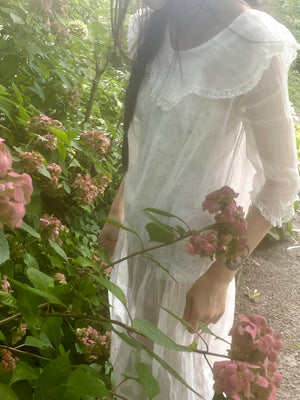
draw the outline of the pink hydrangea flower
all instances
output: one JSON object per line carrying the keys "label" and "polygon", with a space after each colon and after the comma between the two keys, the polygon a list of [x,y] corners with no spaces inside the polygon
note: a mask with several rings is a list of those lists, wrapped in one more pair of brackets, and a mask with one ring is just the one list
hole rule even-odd
{"label": "pink hydrangea flower", "polygon": [[4,177],[7,173],[10,168],[11,168],[12,164],[12,160],[10,152],[5,148],[5,143],[4,145],[5,140],[4,139],[0,137],[0,177]]}
{"label": "pink hydrangea flower", "polygon": [[43,147],[47,150],[55,150],[57,147],[57,138],[52,134],[48,133],[43,136],[41,136],[37,137],[37,142]]}
{"label": "pink hydrangea flower", "polygon": [[58,183],[59,177],[62,171],[60,166],[59,165],[55,163],[50,163],[52,164],[47,165],[47,170],[49,171],[51,178],[51,182],[54,187],[57,187]]}
{"label": "pink hydrangea flower", "polygon": [[19,156],[23,161],[26,172],[30,174],[36,172],[42,165],[44,161],[44,159],[42,155],[34,151],[30,151],[32,152],[28,152],[20,153]]}
{"label": "pink hydrangea flower", "polygon": [[189,242],[185,246],[185,250],[192,255],[198,254],[202,257],[216,258],[226,260],[231,260],[240,263],[247,247],[246,237],[247,223],[245,219],[243,209],[237,206],[235,199],[238,195],[229,186],[225,186],[220,189],[208,195],[203,203],[203,210],[209,211],[209,213],[214,214],[215,224],[211,225],[208,229],[204,228],[201,232],[193,231]]}
{"label": "pink hydrangea flower", "polygon": [[99,357],[107,354],[109,349],[111,338],[111,332],[106,332],[103,336],[95,329],[90,326],[86,328],[78,328],[76,332],[77,337],[81,345],[83,353],[84,353],[88,361],[92,361],[98,359]]}
{"label": "pink hydrangea flower", "polygon": [[54,278],[56,282],[60,285],[64,285],[67,284],[66,278],[64,274],[62,273],[55,273]]}
{"label": "pink hydrangea flower", "polygon": [[16,361],[20,360],[19,359],[13,357],[11,352],[9,350],[5,349],[3,349],[1,354],[0,371],[0,375],[4,374],[4,373],[13,371],[16,367]]}
{"label": "pink hydrangea flower", "polygon": [[22,224],[22,220],[25,214],[25,205],[29,204],[33,190],[31,177],[29,175],[25,174],[20,175],[12,171],[11,170],[0,182],[0,227],[1,229],[5,223],[10,227],[20,227]]}
{"label": "pink hydrangea flower", "polygon": [[40,218],[43,237],[48,238],[49,238],[54,241],[61,245],[62,241],[60,237],[61,233],[64,232],[68,233],[69,229],[61,223],[61,221],[56,217],[52,215],[53,216],[48,216],[44,215],[43,218]]}
{"label": "pink hydrangea flower", "polygon": [[107,150],[110,145],[110,142],[104,132],[100,131],[84,131],[80,134],[80,138],[83,142],[88,150],[92,152],[99,152],[106,153]]}
{"label": "pink hydrangea flower", "polygon": [[47,116],[43,114],[39,114],[41,115],[33,117],[28,121],[27,122],[27,129],[31,132],[36,133],[40,135],[45,135],[50,134],[51,136],[45,138],[49,138],[51,142],[53,134],[51,134],[50,127],[52,127],[56,129],[63,129],[63,126],[61,122],[57,120],[54,120]]}
{"label": "pink hydrangea flower", "polygon": [[94,199],[96,198],[99,193],[99,189],[93,184],[91,179],[89,175],[87,174],[84,176],[78,173],[76,177],[73,185],[74,191],[74,198],[80,206],[81,205],[87,205],[91,204]]}
{"label": "pink hydrangea flower", "polygon": [[12,294],[13,293],[13,289],[12,291],[10,284],[6,275],[3,275],[2,279],[0,281],[0,290],[3,291],[8,294]]}
{"label": "pink hydrangea flower", "polygon": [[262,362],[267,358],[273,363],[277,360],[279,351],[280,351],[283,345],[280,339],[281,335],[268,326],[266,321],[262,316],[248,317],[242,314],[241,314],[237,325],[230,330],[230,334],[232,337],[232,343],[230,353],[231,358],[242,360],[246,360],[253,363]]}

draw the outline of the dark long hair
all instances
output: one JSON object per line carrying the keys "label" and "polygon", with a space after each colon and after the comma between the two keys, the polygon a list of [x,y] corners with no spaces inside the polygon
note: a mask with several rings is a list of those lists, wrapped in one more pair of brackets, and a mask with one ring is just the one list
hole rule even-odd
{"label": "dark long hair", "polygon": [[[132,61],[132,68],[128,86],[126,91],[124,117],[124,134],[122,152],[122,160],[124,173],[128,168],[128,160],[129,156],[128,145],[128,131],[133,118],[138,94],[141,85],[146,73],[147,68],[157,55],[163,40],[167,25],[172,15],[176,24],[177,32],[175,40],[175,50],[178,50],[181,35],[184,31],[185,27],[180,22],[180,7],[182,7],[182,0],[167,0],[164,6],[158,10],[152,12],[143,27],[138,41],[137,48]],[[120,43],[119,39],[129,3],[129,0],[111,0],[112,29],[114,38],[119,48]],[[246,2],[254,8],[257,4],[257,0],[247,0]]]}

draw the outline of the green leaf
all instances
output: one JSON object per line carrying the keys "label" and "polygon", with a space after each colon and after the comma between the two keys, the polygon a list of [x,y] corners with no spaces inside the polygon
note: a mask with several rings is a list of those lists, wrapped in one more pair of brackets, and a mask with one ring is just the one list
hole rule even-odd
{"label": "green leaf", "polygon": [[145,346],[142,346],[158,363],[162,365],[164,369],[170,373],[174,378],[180,382],[194,393],[200,397],[201,399],[206,400],[203,396],[196,392],[192,387],[187,384],[183,378],[167,363],[156,354]]}
{"label": "green leaf", "polygon": [[71,372],[71,368],[70,363],[68,357],[68,353],[65,353],[49,363],[44,369],[37,383],[36,387],[35,400],[55,400],[62,399],[66,390],[66,386]]}
{"label": "green leaf", "polygon": [[2,229],[0,229],[0,265],[2,264],[9,259],[10,256],[9,245],[5,235]]}
{"label": "green leaf", "polygon": [[45,165],[46,164],[42,164],[40,168],[38,170],[39,173],[44,176],[48,178],[49,179],[51,179],[51,176]]}
{"label": "green leaf", "polygon": [[32,380],[38,379],[38,373],[32,368],[27,364],[20,361],[16,361],[16,367],[13,372],[9,384],[11,385],[17,381]]}
{"label": "green leaf", "polygon": [[39,339],[32,336],[27,336],[25,341],[24,344],[24,345],[41,349],[45,349],[50,348],[52,347],[50,342],[47,343]]}
{"label": "green leaf", "polygon": [[64,130],[60,129],[52,128],[54,127],[49,127],[51,132],[52,133],[59,139],[60,139],[64,142],[69,146],[71,145],[70,139],[69,138],[67,134]]}
{"label": "green leaf", "polygon": [[0,84],[0,95],[9,95],[9,93],[7,91],[6,87],[4,87],[4,86]]}
{"label": "green leaf", "polygon": [[2,383],[0,383],[0,400],[19,400],[14,391],[11,387]]}
{"label": "green leaf", "polygon": [[170,338],[161,331],[146,320],[141,318],[135,318],[132,323],[133,328],[134,328],[143,334],[149,339],[155,343],[160,345],[167,349],[179,351],[186,352],[190,351],[190,347],[179,345],[177,344]]}
{"label": "green leaf", "polygon": [[156,396],[159,394],[160,390],[159,384],[152,374],[143,363],[138,363],[136,364],[135,365],[136,370],[139,380],[139,382],[148,396],[149,400],[151,400]]}
{"label": "green leaf", "polygon": [[45,317],[43,322],[42,325],[42,330],[56,347],[60,344],[63,333],[61,326],[63,321],[63,318],[59,317]]}
{"label": "green leaf", "polygon": [[41,238],[40,234],[33,228],[32,227],[28,225],[23,221],[22,226],[19,228],[21,229],[28,233],[32,236],[40,240]]}
{"label": "green leaf", "polygon": [[139,240],[142,244],[142,240],[141,238],[138,234],[138,233],[131,229],[116,221],[112,220],[108,218],[102,218],[103,221],[114,226],[119,228],[130,232],[134,234]]}
{"label": "green leaf", "polygon": [[124,292],[116,285],[107,279],[102,276],[98,276],[94,274],[91,274],[91,278],[92,276],[100,285],[108,290],[116,297],[120,300],[125,307],[126,307],[126,300]]}
{"label": "green leaf", "polygon": [[150,237],[150,241],[165,243],[171,242],[174,238],[174,234],[173,229],[163,225],[164,224],[159,224],[152,222],[154,223],[148,223],[145,227],[148,232]]}
{"label": "green leaf", "polygon": [[142,211],[145,213],[147,213],[147,216],[150,213],[152,213],[167,217],[171,218],[175,218],[181,220],[180,218],[173,214],[169,213],[169,212],[154,208],[146,208]]}
{"label": "green leaf", "polygon": [[94,375],[80,368],[78,368],[72,372],[68,381],[68,385],[76,395],[80,397],[91,396],[95,398],[100,398],[108,396],[110,397],[110,392],[105,386],[104,382]]}
{"label": "green leaf", "polygon": [[1,330],[0,333],[0,341],[4,342],[5,344],[7,342],[5,336]]}
{"label": "green leaf", "polygon": [[0,291],[0,303],[8,306],[13,307],[15,308],[17,305],[17,301],[12,295],[7,293],[3,291]]}
{"label": "green leaf", "polygon": [[25,21],[18,15],[12,12],[10,14],[11,19],[13,20],[14,24],[24,25],[25,23]]}
{"label": "green leaf", "polygon": [[30,253],[26,252],[23,259],[26,266],[30,268],[34,268],[38,270],[39,268],[38,262],[37,261]]}
{"label": "green leaf", "polygon": [[34,268],[29,268],[26,270],[26,274],[31,282],[34,286],[36,288],[44,291],[47,292],[50,287],[54,287],[54,280],[53,278]]}
{"label": "green leaf", "polygon": [[36,295],[33,294],[20,288],[19,288],[17,292],[17,299],[18,309],[24,318],[27,325],[33,331],[40,328],[41,321],[40,318],[40,310],[37,305],[41,304]]}
{"label": "green leaf", "polygon": [[46,292],[29,286],[13,279],[10,279],[11,283],[12,281],[15,287],[16,286],[30,293],[34,294],[43,298],[50,302],[50,303],[57,304],[64,306],[64,305],[57,297],[50,293],[46,293]]}
{"label": "green leaf", "polygon": [[65,145],[60,141],[58,141],[57,145],[57,149],[60,155],[63,159],[64,161],[66,157],[66,152]]}
{"label": "green leaf", "polygon": [[158,267],[162,269],[176,282],[178,281],[171,275],[170,271],[166,268],[159,262],[155,259],[153,257],[147,256],[144,255],[144,257],[150,260],[155,263]]}
{"label": "green leaf", "polygon": [[48,241],[53,250],[59,255],[66,261],[68,261],[68,257],[65,252],[57,243],[50,239],[48,239]]}

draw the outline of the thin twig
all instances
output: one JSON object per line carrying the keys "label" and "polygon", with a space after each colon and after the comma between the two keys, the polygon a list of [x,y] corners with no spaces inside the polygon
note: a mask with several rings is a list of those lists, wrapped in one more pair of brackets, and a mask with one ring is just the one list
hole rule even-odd
{"label": "thin twig", "polygon": [[[2,325],[9,322],[22,317],[22,314],[20,313],[16,313],[18,314],[13,315],[10,317],[6,318],[2,320],[0,320],[0,325]],[[38,308],[43,308],[51,304],[52,303],[45,303],[38,305]]]}
{"label": "thin twig", "polygon": [[7,349],[13,352],[21,354],[26,355],[40,359],[47,361],[51,361],[53,360],[42,356],[40,356],[36,354],[24,351],[18,349],[13,347],[9,347],[4,345],[0,345],[0,348]]}

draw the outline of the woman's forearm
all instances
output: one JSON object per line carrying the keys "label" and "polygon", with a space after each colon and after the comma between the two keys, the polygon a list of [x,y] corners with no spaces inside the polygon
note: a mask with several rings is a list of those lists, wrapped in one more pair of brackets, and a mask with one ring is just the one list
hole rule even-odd
{"label": "woman's forearm", "polygon": [[109,218],[114,220],[118,222],[121,222],[124,216],[124,197],[125,181],[125,177],[124,177],[121,183],[117,193],[113,201],[110,211],[108,215]]}

